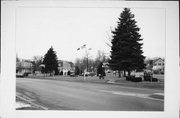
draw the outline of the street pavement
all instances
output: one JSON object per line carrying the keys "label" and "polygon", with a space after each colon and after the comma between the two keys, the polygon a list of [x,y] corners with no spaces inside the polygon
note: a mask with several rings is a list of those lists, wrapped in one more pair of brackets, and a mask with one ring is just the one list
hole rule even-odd
{"label": "street pavement", "polygon": [[81,82],[63,81],[49,80],[41,79],[21,78],[17,78],[16,81],[16,86],[17,94],[20,95],[25,98],[29,99],[29,101],[40,106],[41,106],[47,110],[75,110],[108,111],[163,111],[164,109],[164,103],[163,99],[160,99],[151,97],[152,95],[157,94],[162,94],[163,92],[162,90],[146,89],[143,88],[125,87],[119,85],[105,84],[91,83]]}

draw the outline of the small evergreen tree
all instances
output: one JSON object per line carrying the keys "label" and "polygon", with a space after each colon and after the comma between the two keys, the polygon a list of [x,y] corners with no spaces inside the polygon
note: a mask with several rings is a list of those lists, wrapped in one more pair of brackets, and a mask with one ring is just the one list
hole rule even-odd
{"label": "small evergreen tree", "polygon": [[57,73],[58,75],[58,64],[56,52],[54,51],[52,45],[51,47],[47,52],[44,57],[43,63],[45,66],[45,73],[50,73],[51,76],[54,71],[56,75]]}
{"label": "small evergreen tree", "polygon": [[[105,75],[106,77],[105,70],[103,67],[103,63],[101,61],[97,69],[97,77],[98,75],[100,80],[102,76],[103,79]],[[100,75],[100,76],[99,77],[99,75]]]}
{"label": "small evergreen tree", "polygon": [[80,70],[78,66],[75,66],[75,75],[79,75],[80,74]]}
{"label": "small evergreen tree", "polygon": [[140,70],[144,68],[145,66],[144,61],[145,57],[141,54],[143,53],[142,48],[142,43],[138,42],[143,40],[140,37],[142,36],[139,33],[140,28],[137,27],[136,22],[134,19],[134,15],[131,13],[129,8],[124,8],[124,11],[121,13],[119,18],[118,25],[112,33],[113,35],[111,43],[112,43],[111,50],[111,58],[109,62],[110,64],[111,69],[115,70],[124,71],[128,71],[128,75],[130,75],[130,72],[133,70]]}
{"label": "small evergreen tree", "polygon": [[103,70],[102,67],[103,63],[101,61],[97,68],[97,75],[98,77],[100,73],[101,74]]}

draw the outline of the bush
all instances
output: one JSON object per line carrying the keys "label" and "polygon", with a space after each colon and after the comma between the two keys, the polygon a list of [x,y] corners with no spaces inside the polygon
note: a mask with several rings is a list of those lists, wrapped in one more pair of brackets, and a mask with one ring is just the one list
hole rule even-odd
{"label": "bush", "polygon": [[136,77],[132,76],[126,76],[126,80],[129,81],[131,81]]}
{"label": "bush", "polygon": [[63,71],[62,72],[61,70],[60,75],[63,75]]}
{"label": "bush", "polygon": [[152,78],[152,82],[158,82],[158,79],[156,78]]}
{"label": "bush", "polygon": [[126,80],[128,81],[137,82],[142,82],[142,78],[140,77],[130,76],[126,76]]}
{"label": "bush", "polygon": [[144,76],[144,81],[151,81],[151,76]]}
{"label": "bush", "polygon": [[[151,76],[144,76],[144,81],[150,81],[151,83]],[[158,82],[158,79],[156,78],[152,78],[152,82]]]}
{"label": "bush", "polygon": [[161,71],[160,74],[164,74],[164,71]]}
{"label": "bush", "polygon": [[142,78],[140,77],[135,77],[131,80],[134,82],[142,82]]}

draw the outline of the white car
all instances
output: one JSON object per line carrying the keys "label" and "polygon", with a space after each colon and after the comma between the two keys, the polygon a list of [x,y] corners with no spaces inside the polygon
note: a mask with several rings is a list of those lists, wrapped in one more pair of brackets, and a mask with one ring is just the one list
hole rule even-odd
{"label": "white car", "polygon": [[16,73],[16,77],[24,77],[25,76],[24,73]]}

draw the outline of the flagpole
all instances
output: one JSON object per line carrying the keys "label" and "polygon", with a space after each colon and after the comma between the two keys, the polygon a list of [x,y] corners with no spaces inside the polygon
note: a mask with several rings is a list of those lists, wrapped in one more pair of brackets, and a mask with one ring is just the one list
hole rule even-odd
{"label": "flagpole", "polygon": [[85,72],[88,72],[88,58],[89,58],[88,55],[88,50],[91,50],[93,48],[89,48],[87,51],[86,44],[84,44],[84,45],[77,49],[77,51],[85,48],[86,49],[85,52],[87,60],[86,63],[86,67],[87,69],[84,69],[84,74],[83,79],[85,80],[86,79],[85,76]]}

